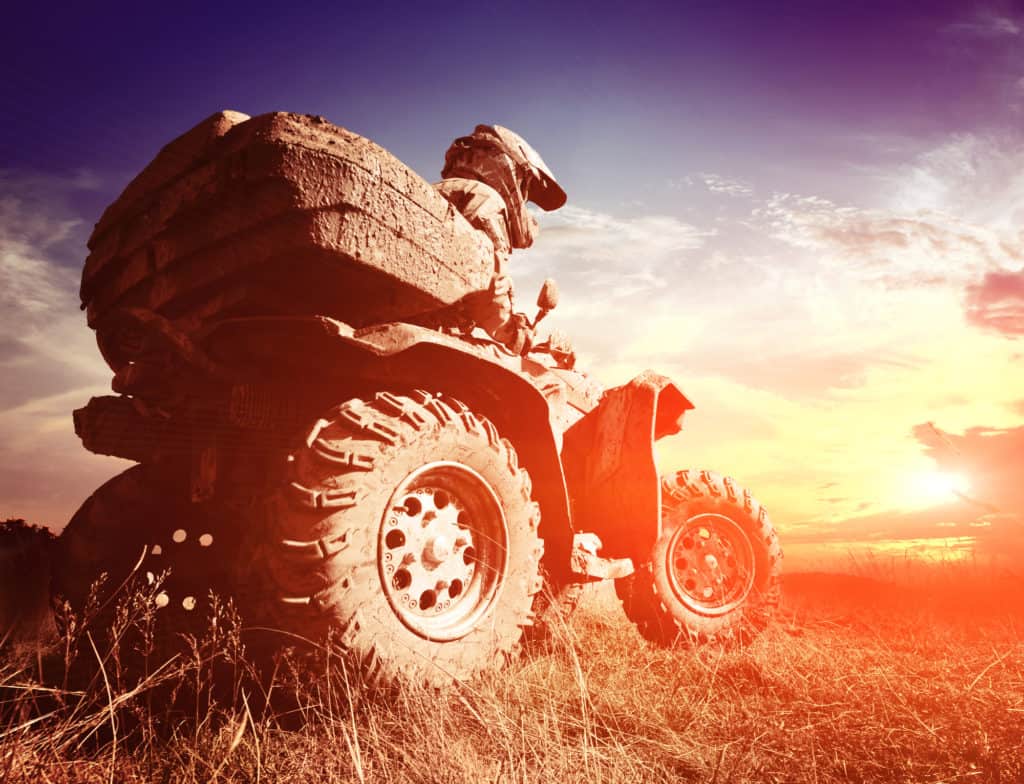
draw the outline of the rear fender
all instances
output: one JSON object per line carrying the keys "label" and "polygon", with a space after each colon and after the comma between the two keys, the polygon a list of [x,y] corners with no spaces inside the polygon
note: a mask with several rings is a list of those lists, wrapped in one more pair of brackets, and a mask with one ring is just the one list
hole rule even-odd
{"label": "rear fender", "polygon": [[569,565],[573,531],[570,509],[559,453],[558,433],[551,423],[552,407],[549,401],[564,393],[564,386],[543,367],[525,358],[510,355],[488,341],[475,342],[402,322],[358,330],[328,317],[240,319],[222,322],[202,341],[214,362],[234,367],[236,377],[263,384],[269,379],[285,380],[283,390],[297,397],[307,396],[306,406],[315,417],[348,397],[372,395],[380,391],[421,389],[454,397],[492,421],[500,434],[514,443],[521,465],[531,473],[534,495],[542,510],[539,534],[545,541],[545,562],[550,569]]}
{"label": "rear fender", "polygon": [[650,550],[660,533],[661,488],[654,452],[654,440],[680,431],[682,414],[694,407],[677,386],[664,376],[646,371],[627,384],[608,390],[598,405],[565,433],[562,460],[576,528],[597,534],[602,542],[605,557],[629,557],[638,565],[648,561]]}

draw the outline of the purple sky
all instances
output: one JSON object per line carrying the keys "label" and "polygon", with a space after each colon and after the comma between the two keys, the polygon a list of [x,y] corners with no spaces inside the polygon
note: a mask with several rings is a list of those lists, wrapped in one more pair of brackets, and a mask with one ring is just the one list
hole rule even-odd
{"label": "purple sky", "polygon": [[321,114],[373,138],[431,177],[442,149],[452,137],[485,117],[514,127],[541,146],[575,193],[591,202],[613,199],[621,189],[633,194],[645,178],[672,169],[737,167],[820,168],[855,150],[864,136],[907,136],[914,139],[1014,121],[1023,53],[1011,4],[925,3],[860,2],[718,3],[454,3],[360,4],[296,4],[270,13],[252,5],[195,3],[73,5],[56,13],[46,4],[20,4],[6,15],[0,41],[4,74],[0,89],[5,115],[0,132],[0,158],[5,168],[58,173],[87,168],[103,178],[102,198],[108,198],[164,143],[200,117],[229,106],[253,114],[283,108]]}
{"label": "purple sky", "polygon": [[525,135],[550,164],[569,193],[569,207],[546,219],[537,248],[513,260],[512,272],[528,297],[546,274],[561,282],[564,302],[550,324],[573,335],[590,368],[612,384],[649,365],[673,374],[699,406],[686,433],[666,449],[662,462],[733,472],[765,501],[791,542],[905,538],[996,530],[1024,501],[999,489],[1020,474],[965,477],[1004,517],[947,496],[936,478],[987,471],[983,456],[950,469],[914,429],[930,420],[965,446],[1020,458],[1024,403],[1020,335],[1024,335],[1024,136],[1024,5],[1010,2],[522,3],[295,5],[268,11],[249,5],[180,3],[168,6],[77,4],[68,10],[24,3],[6,13],[0,32],[0,307],[0,516],[25,516],[59,527],[91,489],[121,464],[87,455],[70,432],[70,411],[110,383],[74,298],[86,237],[102,209],[162,145],[212,112],[230,107],[252,115],[276,109],[318,114],[378,141],[431,181],[438,176],[445,147],[479,122],[499,122]]}

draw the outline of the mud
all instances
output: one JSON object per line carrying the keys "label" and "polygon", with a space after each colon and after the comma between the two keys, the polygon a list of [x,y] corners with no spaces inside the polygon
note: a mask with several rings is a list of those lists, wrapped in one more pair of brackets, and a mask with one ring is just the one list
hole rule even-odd
{"label": "mud", "polygon": [[96,327],[111,310],[122,307],[147,307],[191,330],[213,315],[335,315],[355,325],[405,318],[454,303],[471,292],[488,288],[494,250],[485,234],[478,231],[427,182],[384,149],[365,138],[316,117],[276,112],[252,118],[224,111],[207,119],[165,147],[104,213],[89,241],[90,253],[83,272],[81,295],[91,325]]}

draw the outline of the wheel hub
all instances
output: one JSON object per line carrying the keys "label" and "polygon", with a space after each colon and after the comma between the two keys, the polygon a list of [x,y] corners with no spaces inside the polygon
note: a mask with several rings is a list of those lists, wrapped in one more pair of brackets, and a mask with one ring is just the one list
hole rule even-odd
{"label": "wheel hub", "polygon": [[382,520],[378,550],[381,581],[392,609],[407,627],[430,640],[456,640],[471,631],[493,602],[507,572],[508,529],[499,500],[490,485],[476,472],[461,463],[438,462],[425,465],[405,478],[396,489]]}
{"label": "wheel hub", "polygon": [[675,532],[667,552],[669,577],[672,590],[685,605],[699,613],[712,616],[723,615],[733,610],[743,602],[753,587],[755,568],[753,548],[747,535],[737,523],[725,515],[708,513],[691,517]]}
{"label": "wheel hub", "polygon": [[428,540],[423,552],[424,561],[434,564],[436,566],[442,564],[449,558],[452,553],[452,548],[450,543],[444,535],[439,535]]}

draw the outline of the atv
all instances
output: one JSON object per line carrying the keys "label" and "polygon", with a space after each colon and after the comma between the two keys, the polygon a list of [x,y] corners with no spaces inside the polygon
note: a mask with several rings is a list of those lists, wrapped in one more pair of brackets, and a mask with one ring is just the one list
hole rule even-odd
{"label": "atv", "polygon": [[[489,250],[426,182],[374,143],[319,118],[279,113],[252,118],[225,111],[169,144],[105,213],[91,239],[81,295],[117,395],[94,398],[74,414],[75,429],[88,450],[138,462],[87,498],[59,538],[54,597],[81,608],[102,572],[114,589],[134,575],[158,586],[153,602],[168,634],[192,628],[212,595],[230,596],[247,627],[280,645],[333,638],[372,679],[441,684],[501,665],[525,639],[540,639],[570,614],[584,584],[612,578],[626,613],[645,637],[660,644],[742,640],[765,627],[778,600],[781,549],[765,508],[731,479],[709,471],[685,470],[659,477],[653,442],[678,432],[692,404],[672,381],[651,371],[607,390],[578,369],[570,342],[556,333],[519,355],[486,335],[424,325],[414,314],[447,307],[486,282],[477,259]],[[537,321],[557,306],[557,286],[548,280],[539,295]]]}

